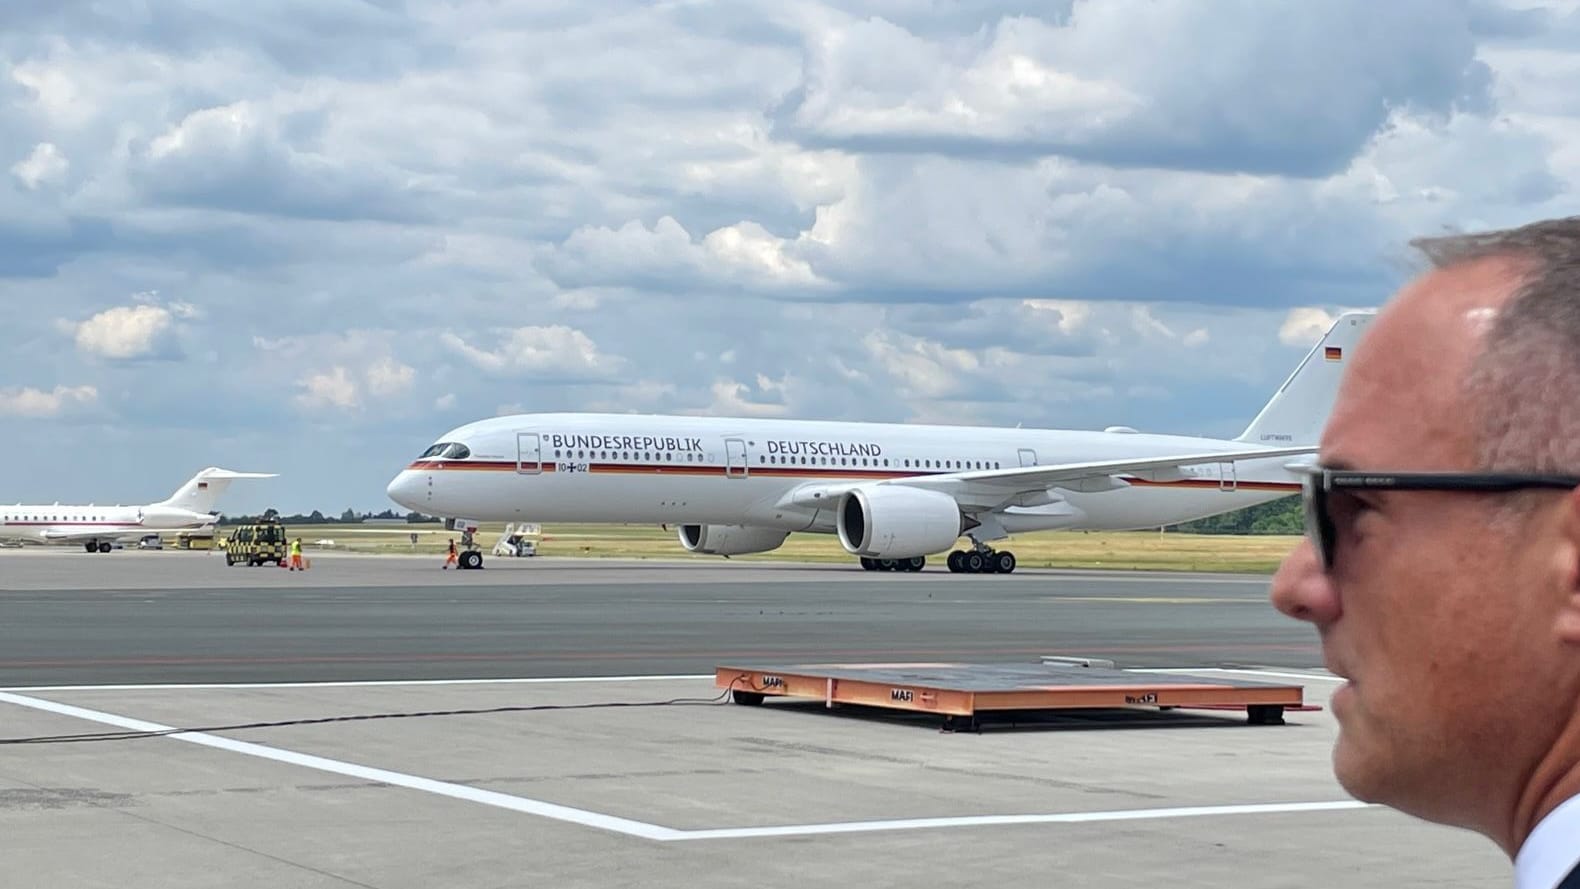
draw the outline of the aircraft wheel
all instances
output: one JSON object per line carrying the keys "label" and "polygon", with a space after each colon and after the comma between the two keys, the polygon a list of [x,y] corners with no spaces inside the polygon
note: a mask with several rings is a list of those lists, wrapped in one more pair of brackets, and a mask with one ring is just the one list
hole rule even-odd
{"label": "aircraft wheel", "polygon": [[871,571],[877,570],[877,565],[876,561],[868,557],[863,556],[858,560],[864,570]]}
{"label": "aircraft wheel", "polygon": [[911,572],[919,572],[924,569],[926,562],[926,556],[918,556],[906,560],[901,563],[903,570],[907,570]]}
{"label": "aircraft wheel", "polygon": [[996,553],[993,558],[994,568],[996,573],[1007,574],[1012,573],[1016,565],[1016,559],[1012,552],[1005,551]]}
{"label": "aircraft wheel", "polygon": [[111,552],[112,548],[111,544],[107,542],[100,542],[98,545],[98,551],[101,553],[107,553]]}
{"label": "aircraft wheel", "polygon": [[896,571],[900,566],[892,559],[882,559],[878,561],[878,570],[885,571]]}
{"label": "aircraft wheel", "polygon": [[95,552],[97,547],[95,543],[90,541],[84,544],[85,551],[90,553]]}
{"label": "aircraft wheel", "polygon": [[946,562],[949,571],[953,573],[959,573],[963,570],[962,564],[964,553],[957,550],[949,553]]}
{"label": "aircraft wheel", "polygon": [[986,564],[986,561],[981,553],[973,551],[965,554],[962,560],[962,567],[966,573],[982,573]]}
{"label": "aircraft wheel", "polygon": [[461,567],[469,569],[481,569],[483,560],[482,553],[473,551],[463,554],[460,560]]}

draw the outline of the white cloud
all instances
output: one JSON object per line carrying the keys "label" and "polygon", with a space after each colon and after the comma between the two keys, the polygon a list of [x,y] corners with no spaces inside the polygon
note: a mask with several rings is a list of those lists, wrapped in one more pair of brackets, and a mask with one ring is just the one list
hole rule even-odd
{"label": "white cloud", "polygon": [[442,343],[479,369],[492,374],[533,374],[558,379],[604,378],[617,372],[622,363],[617,357],[605,355],[585,332],[562,325],[522,327],[503,331],[499,346],[490,350],[472,345],[456,333],[446,332],[439,337]]}
{"label": "white cloud", "polygon": [[391,399],[403,396],[414,388],[417,376],[414,368],[388,356],[383,356],[360,368],[343,364],[337,364],[327,369],[310,372],[301,377],[297,384],[302,391],[294,398],[297,405],[312,410],[327,408],[359,409],[365,406],[368,398]]}
{"label": "white cloud", "polygon": [[984,354],[964,349],[951,349],[931,340],[874,330],[863,339],[863,344],[876,366],[898,384],[901,398],[954,398],[969,392],[973,378],[988,368],[1005,363],[1006,354],[1000,350],[989,350]]}
{"label": "white cloud", "polygon": [[85,385],[76,387],[56,386],[52,391],[45,391],[30,387],[14,387],[0,390],[0,416],[31,418],[49,418],[58,416],[73,406],[90,404],[97,401],[99,394],[95,387]]}
{"label": "white cloud", "polygon": [[543,253],[538,267],[557,284],[568,287],[603,285],[646,287],[662,287],[665,278],[678,284],[693,282],[731,288],[805,295],[830,291],[831,284],[816,275],[808,261],[794,255],[794,245],[776,237],[756,222],[743,222],[712,230],[697,241],[677,219],[666,215],[650,227],[635,219],[616,229],[600,226],[577,229],[563,244]]}
{"label": "white cloud", "polygon": [[780,417],[789,414],[786,404],[754,400],[752,390],[746,385],[734,380],[720,379],[711,384],[712,401],[704,408],[686,410],[688,414],[763,417]]}
{"label": "white cloud", "polygon": [[93,316],[75,326],[75,340],[77,348],[85,354],[113,360],[125,360],[151,357],[168,354],[170,344],[168,336],[172,331],[173,320],[171,312],[162,306],[142,304],[111,308]]}
{"label": "white cloud", "polygon": [[57,183],[62,180],[69,169],[69,161],[57,146],[49,142],[40,142],[28,156],[11,167],[12,174],[28,189],[36,189],[45,184]]}
{"label": "white cloud", "polygon": [[1279,330],[1279,341],[1287,345],[1310,347],[1319,342],[1335,322],[1337,315],[1317,307],[1299,307],[1289,310]]}
{"label": "white cloud", "polygon": [[1092,306],[1088,303],[1072,300],[1028,299],[1021,301],[1023,305],[1037,312],[1050,313],[1056,316],[1058,329],[1064,334],[1073,334],[1082,329],[1091,316]]}
{"label": "white cloud", "polygon": [[1484,105],[1490,77],[1477,58],[1466,11],[1434,0],[1399,0],[1382,8],[1361,2],[1251,4],[1204,14],[1201,5],[1183,0],[1077,0],[1063,23],[1010,14],[985,22],[966,40],[959,29],[922,35],[880,18],[807,14],[798,23],[809,45],[804,84],[780,114],[785,131],[812,144],[881,151],[1006,152],[1020,157],[1059,152],[1112,164],[1311,175],[1335,171],[1381,123],[1388,107],[1411,106],[1437,112]]}
{"label": "white cloud", "polygon": [[353,409],[362,405],[359,387],[346,367],[336,366],[326,371],[311,373],[299,380],[298,385],[303,391],[297,395],[295,400],[299,405],[311,409],[330,408]]}
{"label": "white cloud", "polygon": [[405,393],[411,389],[416,377],[415,369],[386,356],[380,359],[367,369],[365,376],[370,393],[379,397],[388,397]]}

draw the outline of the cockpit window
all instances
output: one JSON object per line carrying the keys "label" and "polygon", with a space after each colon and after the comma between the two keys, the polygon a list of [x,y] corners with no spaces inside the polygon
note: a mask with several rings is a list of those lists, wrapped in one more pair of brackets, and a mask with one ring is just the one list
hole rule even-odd
{"label": "cockpit window", "polygon": [[471,453],[468,447],[463,444],[452,442],[441,442],[433,445],[420,455],[419,459],[431,458],[452,459],[466,459]]}

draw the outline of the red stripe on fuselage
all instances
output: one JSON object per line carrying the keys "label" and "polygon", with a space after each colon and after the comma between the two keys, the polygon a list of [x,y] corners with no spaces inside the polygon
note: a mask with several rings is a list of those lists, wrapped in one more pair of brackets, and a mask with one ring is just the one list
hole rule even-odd
{"label": "red stripe on fuselage", "polygon": [[[732,469],[745,475],[781,478],[830,478],[880,480],[925,477],[986,470],[950,470],[899,472],[866,468],[830,467],[795,467],[757,464],[748,468]],[[726,467],[715,464],[588,463],[587,474],[722,476]],[[1268,481],[1238,481],[1227,487],[1217,479],[1191,479],[1163,482],[1129,477],[1128,482],[1136,486],[1182,488],[1297,492],[1302,489],[1300,483]],[[521,468],[517,463],[498,461],[455,461],[433,462],[418,460],[406,467],[413,471],[477,471],[516,472]],[[545,473],[558,471],[552,461],[543,461],[541,471]]]}

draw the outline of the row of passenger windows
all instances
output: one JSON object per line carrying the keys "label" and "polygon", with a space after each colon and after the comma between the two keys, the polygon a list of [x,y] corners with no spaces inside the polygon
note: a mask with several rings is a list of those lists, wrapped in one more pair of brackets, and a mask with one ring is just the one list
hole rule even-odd
{"label": "row of passenger windows", "polygon": [[998,469],[1001,465],[998,461],[944,460],[927,458],[917,459],[907,458],[891,463],[890,458],[860,458],[804,456],[759,455],[759,463],[774,465],[825,465],[885,467],[898,466],[905,468],[968,470]]}
{"label": "row of passenger windows", "polygon": [[[874,468],[899,466],[905,468],[966,470],[999,469],[1002,465],[997,461],[950,460],[926,458],[907,458],[891,462],[891,458],[765,455],[758,455],[759,465],[792,465],[870,467]],[[553,456],[557,459],[597,459],[640,460],[648,462],[676,462],[676,455],[671,452],[621,452],[554,449]],[[706,462],[700,454],[685,452],[684,462]]]}
{"label": "row of passenger windows", "polygon": [[108,517],[98,516],[75,516],[0,514],[0,521],[11,522],[67,521],[76,522],[100,522],[109,521]]}
{"label": "row of passenger windows", "polygon": [[[621,452],[576,450],[578,451],[556,449],[553,453],[555,458],[574,459],[602,459],[641,460],[651,462],[677,462],[676,455],[672,452]],[[705,462],[700,455],[693,452],[686,452],[684,462]]]}

